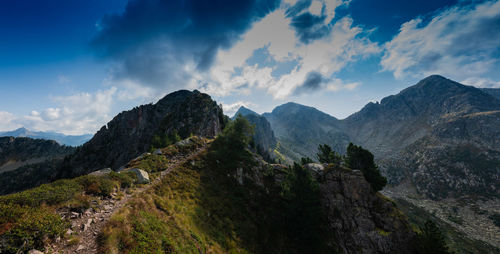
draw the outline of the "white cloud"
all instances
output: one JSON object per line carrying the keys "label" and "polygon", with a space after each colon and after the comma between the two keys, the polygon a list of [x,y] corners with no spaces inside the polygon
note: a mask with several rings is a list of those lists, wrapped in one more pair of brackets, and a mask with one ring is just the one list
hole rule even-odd
{"label": "white cloud", "polygon": [[500,1],[488,1],[474,5],[458,5],[443,11],[435,16],[426,24],[422,18],[417,18],[407,22],[402,25],[399,33],[392,40],[385,44],[386,51],[381,61],[382,69],[394,72],[395,78],[402,78],[407,76],[420,77],[436,73],[448,76],[457,79],[463,79],[472,76],[479,76],[498,68],[498,60],[495,56],[500,48]]}
{"label": "white cloud", "polygon": [[463,84],[469,85],[481,88],[500,88],[500,81],[495,81],[491,79],[487,78],[471,77],[466,79],[461,82]]}
{"label": "white cloud", "polygon": [[1,111],[0,112],[0,120],[1,118],[0,127],[0,131],[8,131],[22,127],[22,125],[16,122],[17,117],[13,114],[9,112]]}
{"label": "white cloud", "polygon": [[[229,50],[218,52],[216,64],[205,79],[211,81],[204,87],[203,91],[220,96],[224,96],[234,92],[247,93],[253,88],[264,89],[276,99],[283,99],[290,95],[305,82],[309,72],[318,72],[332,83],[324,83],[324,88],[334,91],[356,87],[359,83],[345,84],[339,79],[333,76],[349,63],[361,58],[381,52],[379,46],[367,39],[362,28],[353,25],[353,19],[345,17],[337,21],[333,25],[329,25],[330,32],[328,36],[313,41],[307,44],[300,42],[291,23],[291,18],[286,16],[284,9],[269,14],[260,21],[254,24],[252,28],[243,36],[242,40]],[[246,61],[252,56],[256,49],[267,49],[268,57],[278,64],[293,61],[297,62],[296,66],[279,77],[273,77],[272,73],[276,66],[269,67],[261,64],[248,65]],[[335,1],[326,5],[325,9],[334,15],[334,9],[346,1]]]}
{"label": "white cloud", "polygon": [[33,110],[30,114],[23,116],[19,116],[6,112],[0,112],[0,117],[3,121],[0,124],[0,130],[11,130],[23,126],[29,129],[40,131],[55,131],[67,134],[74,134],[93,133],[111,119],[111,106],[114,101],[114,97],[118,88],[112,87],[106,90],[100,90],[94,93],[79,93],[68,96],[60,96],[52,98],[57,107],[50,107],[41,111]]}

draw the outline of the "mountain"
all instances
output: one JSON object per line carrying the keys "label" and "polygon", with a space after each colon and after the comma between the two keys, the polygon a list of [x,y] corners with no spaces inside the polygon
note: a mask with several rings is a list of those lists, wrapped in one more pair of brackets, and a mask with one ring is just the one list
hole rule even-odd
{"label": "mountain", "polygon": [[62,177],[81,175],[96,170],[107,167],[117,169],[133,158],[152,149],[154,136],[163,137],[176,134],[183,138],[195,135],[206,137],[215,137],[224,127],[226,120],[221,109],[209,95],[195,91],[180,90],[167,95],[155,104],[142,105],[131,110],[122,112],[116,116],[96,133],[92,139],[77,149],[75,153],[67,158],[61,171]]}
{"label": "mountain", "polygon": [[394,156],[404,148],[430,133],[435,126],[452,118],[480,112],[486,112],[500,109],[500,100],[474,87],[466,86],[437,75],[433,75],[422,80],[415,85],[405,89],[396,95],[389,96],[382,99],[380,103],[370,103],[358,112],[350,116],[343,121],[344,129],[355,143],[361,144],[366,147],[380,157]]}
{"label": "mountain", "polygon": [[482,88],[481,90],[485,92],[490,94],[498,99],[500,99],[500,88]]}
{"label": "mountain", "polygon": [[195,91],[180,90],[167,95],[155,104],[142,105],[131,110],[122,112],[116,116],[106,125],[101,128],[90,141],[81,146],[77,147],[75,151],[61,159],[48,161],[41,163],[27,165],[0,175],[1,195],[22,190],[59,179],[80,176],[99,169],[110,167],[116,170],[132,159],[151,150],[153,146],[153,138],[157,136],[162,138],[177,135],[184,138],[194,135],[209,137],[213,137],[220,133],[227,120],[224,116],[220,107],[206,94]]}
{"label": "mountain", "polygon": [[247,119],[254,128],[254,133],[253,138],[257,152],[269,161],[276,159],[275,150],[277,144],[277,140],[272,129],[270,124],[266,118],[242,106],[235,114],[233,117],[233,120],[236,116],[240,115]]}
{"label": "mountain", "polygon": [[255,112],[243,106],[242,105],[234,115],[232,118],[232,119],[236,118],[236,116],[240,115],[244,116],[251,115],[260,115]]}
{"label": "mountain", "polygon": [[12,131],[0,132],[0,137],[4,137],[8,136],[15,137],[28,137],[36,139],[40,139],[53,140],[57,141],[59,144],[71,146],[77,146],[81,145],[86,142],[92,138],[92,134],[76,135],[67,135],[59,133],[53,132],[43,132],[31,131],[23,127]]}
{"label": "mountain", "polygon": [[12,137],[0,137],[0,173],[2,173],[14,170],[25,165],[39,163],[44,161],[63,157],[75,151],[73,147],[59,145],[58,143],[52,140],[31,139],[31,138],[20,137],[16,138]]}
{"label": "mountain", "polygon": [[349,142],[361,145],[374,153],[378,162],[391,184],[397,185],[408,179],[418,192],[432,198],[442,198],[472,194],[492,197],[499,194],[498,182],[500,175],[500,134],[499,130],[500,100],[481,89],[461,84],[437,75],[433,75],[426,78],[394,95],[383,98],[379,103],[369,103],[358,112],[341,121],[313,108],[293,103],[288,103],[277,107],[270,113],[262,114],[269,120],[278,140],[280,149],[287,156],[296,161],[301,157],[308,156],[315,159],[314,155],[319,144],[328,144],[341,154]]}
{"label": "mountain", "polygon": [[288,158],[294,161],[298,161],[302,157],[309,157],[316,160],[317,149],[319,144],[331,144],[336,152],[344,153],[348,144],[349,138],[344,132],[342,128],[341,121],[314,108],[305,106],[295,103],[288,103],[277,107],[270,113],[264,113],[263,116],[269,121],[274,132],[279,142],[278,151]]}

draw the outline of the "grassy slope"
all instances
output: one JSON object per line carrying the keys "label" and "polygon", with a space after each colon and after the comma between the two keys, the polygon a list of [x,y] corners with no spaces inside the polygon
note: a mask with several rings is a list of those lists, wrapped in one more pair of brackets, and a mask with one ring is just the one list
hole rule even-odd
{"label": "grassy slope", "polygon": [[112,173],[104,176],[96,176],[88,175],[72,179],[59,180],[49,184],[45,184],[35,188],[25,191],[0,197],[0,253],[15,253],[20,249],[26,251],[34,248],[43,249],[45,244],[53,240],[58,237],[64,237],[64,233],[70,226],[68,219],[63,219],[55,212],[60,209],[68,209],[72,211],[81,211],[90,208],[92,201],[98,202],[99,198],[108,197],[116,189],[131,187],[135,175]]}
{"label": "grassy slope", "polygon": [[[113,172],[102,176],[87,175],[71,179],[65,179],[42,185],[32,189],[10,195],[0,196],[0,253],[15,253],[20,249],[26,251],[35,248],[43,251],[45,245],[59,237],[70,237],[64,234],[70,226],[68,219],[62,219],[56,211],[66,210],[82,212],[95,204],[99,205],[100,198],[110,198],[111,193],[117,190],[120,192],[133,191],[135,177],[134,173],[117,173]],[[193,138],[190,144],[183,146],[172,145],[162,149],[162,155],[149,154],[130,162],[128,166],[141,168],[152,174],[153,179],[159,172],[167,168],[172,159],[186,155],[203,145],[204,139]]]}
{"label": "grassy slope", "polygon": [[[248,182],[241,186],[235,183],[233,177],[224,176],[217,165],[207,158],[208,154],[203,154],[197,158],[176,169],[165,177],[159,185],[130,202],[130,206],[123,209],[113,217],[102,233],[101,240],[102,252],[111,253],[125,252],[134,253],[141,253],[147,250],[155,252],[197,253],[199,252],[234,253],[261,252],[265,249],[274,249],[278,252],[286,248],[283,239],[275,239],[285,232],[275,232],[283,229],[279,225],[279,217],[278,210],[280,199],[272,194],[266,194],[263,189]],[[277,227],[270,227],[272,222]]]}

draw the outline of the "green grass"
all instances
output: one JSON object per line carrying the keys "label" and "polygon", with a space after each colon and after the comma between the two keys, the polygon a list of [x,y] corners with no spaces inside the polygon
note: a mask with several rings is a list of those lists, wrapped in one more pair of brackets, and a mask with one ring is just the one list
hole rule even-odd
{"label": "green grass", "polygon": [[160,183],[131,201],[111,218],[110,222],[105,225],[100,235],[100,253],[260,253],[297,253],[297,242],[285,215],[287,203],[281,193],[281,186],[270,180],[265,187],[257,186],[251,181],[245,181],[241,186],[235,179],[234,174],[237,167],[242,167],[244,172],[255,163],[249,153],[240,154],[239,161],[231,160],[222,161],[222,152],[210,149],[193,160],[185,163],[164,177]]}
{"label": "green grass", "polygon": [[97,197],[109,197],[114,190],[121,188],[130,187],[135,179],[133,174],[119,174],[113,172],[104,176],[96,176],[88,175],[70,179],[59,180],[49,184],[45,184],[35,188],[21,192],[4,196],[0,196],[0,253],[16,253],[20,247],[22,251],[27,251],[34,248],[43,250],[46,242],[64,236],[64,232],[69,228],[69,222],[61,218],[56,212],[57,209],[64,207],[74,211],[82,211],[90,207],[90,200]]}

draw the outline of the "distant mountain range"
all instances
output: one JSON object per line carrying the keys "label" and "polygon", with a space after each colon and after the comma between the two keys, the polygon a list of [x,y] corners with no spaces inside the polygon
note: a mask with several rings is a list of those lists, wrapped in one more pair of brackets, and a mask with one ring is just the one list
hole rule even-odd
{"label": "distant mountain range", "polygon": [[83,144],[92,138],[93,134],[75,135],[67,135],[59,133],[53,132],[44,132],[32,131],[23,127],[12,131],[0,132],[0,137],[5,137],[9,136],[14,137],[28,137],[37,139],[56,140],[59,144],[63,145],[74,146],[78,146]]}
{"label": "distant mountain range", "polygon": [[[337,119],[314,108],[294,103],[287,103],[277,107],[270,113],[262,114],[269,122],[278,142],[274,151],[288,161],[298,161],[302,157],[309,157],[315,160],[318,145],[327,144],[343,155],[349,142],[361,145],[373,152],[391,184],[397,185],[409,179],[419,192],[433,198],[443,198],[466,194],[477,194],[489,196],[499,195],[500,153],[500,100],[494,96],[498,90],[494,89],[480,89],[470,86],[466,86],[434,74],[395,95],[389,96],[376,103],[369,103],[362,109],[343,120]],[[258,114],[246,108],[239,111],[254,116]],[[464,176],[471,180],[463,181]]]}

